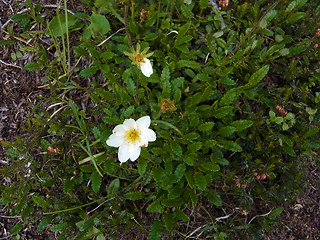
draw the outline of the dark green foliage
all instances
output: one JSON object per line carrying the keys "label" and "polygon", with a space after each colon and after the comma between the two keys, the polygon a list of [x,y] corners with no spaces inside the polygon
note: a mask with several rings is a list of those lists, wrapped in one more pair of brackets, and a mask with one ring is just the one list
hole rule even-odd
{"label": "dark green foliage", "polygon": [[[6,209],[13,208],[14,214],[21,214],[22,219],[38,224],[37,231],[41,231],[50,225],[50,230],[61,234],[59,238],[96,239],[118,238],[122,234],[136,228],[152,240],[178,232],[186,238],[185,221],[195,229],[194,218],[200,214],[205,222],[204,235],[224,240],[228,235],[237,239],[260,234],[262,228],[268,231],[284,208],[279,207],[286,201],[292,200],[303,184],[302,165],[312,157],[319,161],[312,154],[320,148],[318,107],[320,103],[318,49],[312,48],[318,39],[312,37],[316,30],[309,15],[318,23],[320,18],[315,1],[294,0],[289,3],[280,2],[272,7],[267,1],[254,1],[248,2],[230,1],[230,7],[220,12],[205,1],[152,1],[148,4],[136,0],[133,6],[126,0],[123,6],[117,1],[84,1],[90,13],[62,14],[53,17],[42,33],[51,34],[58,57],[48,60],[46,50],[39,41],[34,50],[36,57],[34,62],[26,65],[25,70],[44,70],[52,95],[46,100],[51,106],[48,111],[36,107],[27,122],[28,138],[18,137],[14,144],[2,142],[12,162],[10,166],[1,168],[1,176],[13,178],[12,184],[1,187],[1,204]],[[151,117],[151,127],[158,138],[142,149],[138,161],[119,164],[118,149],[105,144],[115,126],[130,118],[136,119],[147,115]],[[130,52],[130,43],[135,46],[139,42],[142,50],[148,46],[154,53],[150,58],[154,73],[146,78],[123,52]],[[31,20],[40,25],[39,10],[32,13],[12,16],[36,41],[38,33],[30,30]],[[235,214],[225,221],[215,222],[213,217],[224,216],[226,211]],[[18,234],[23,227],[21,222],[11,229],[11,234]],[[126,6],[130,12],[127,17],[129,38],[124,29]],[[250,223],[242,216],[242,210],[249,211]],[[141,9],[147,9],[146,17],[140,16]],[[258,180],[255,173],[267,177]]]}

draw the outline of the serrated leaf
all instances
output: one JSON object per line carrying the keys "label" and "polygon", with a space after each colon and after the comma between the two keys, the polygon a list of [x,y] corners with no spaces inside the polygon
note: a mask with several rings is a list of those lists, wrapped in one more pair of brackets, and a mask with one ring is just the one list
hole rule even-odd
{"label": "serrated leaf", "polygon": [[204,170],[207,170],[212,172],[216,172],[220,170],[220,168],[218,164],[211,162],[204,162],[206,163],[202,163],[201,166]]}
{"label": "serrated leaf", "polygon": [[56,232],[62,231],[64,229],[66,229],[64,228],[68,225],[65,221],[65,223],[58,224],[53,226],[53,227],[50,228],[51,231]]}
{"label": "serrated leaf", "polygon": [[280,208],[277,208],[271,211],[271,213],[267,216],[271,217],[275,217],[279,215],[283,212],[284,208],[282,207],[278,207]]}
{"label": "serrated leaf", "polygon": [[191,41],[193,37],[190,35],[186,35],[180,38],[177,38],[174,44],[174,47],[176,47],[187,42]]}
{"label": "serrated leaf", "polygon": [[201,64],[197,62],[188,60],[179,60],[176,65],[178,69],[185,68],[190,68],[197,69],[201,67]]}
{"label": "serrated leaf", "polygon": [[194,175],[193,171],[189,170],[185,172],[184,175],[186,179],[188,184],[190,187],[191,188],[195,187],[194,186],[194,182],[193,175]]}
{"label": "serrated leaf", "polygon": [[199,92],[193,95],[187,99],[189,104],[191,105],[189,106],[194,106],[200,103],[202,99],[202,94],[203,93]]}
{"label": "serrated leaf", "polygon": [[189,20],[187,23],[180,28],[178,32],[177,39],[178,40],[182,38],[186,35],[186,33],[189,29],[191,25],[191,23]]}
{"label": "serrated leaf", "polygon": [[223,148],[224,148],[231,151],[236,152],[241,152],[242,150],[241,146],[239,146],[236,142],[230,141],[226,141],[228,140],[224,141],[223,142]]}
{"label": "serrated leaf", "polygon": [[162,230],[163,226],[162,221],[157,220],[153,222],[150,229],[149,234],[149,240],[160,240],[162,234]]}
{"label": "serrated leaf", "polygon": [[226,106],[219,108],[213,111],[213,116],[217,118],[222,118],[228,115],[231,115],[234,107],[232,106]]}
{"label": "serrated leaf", "polygon": [[107,191],[108,195],[109,196],[113,195],[117,193],[118,193],[120,185],[120,180],[117,178],[115,179],[110,183]]}
{"label": "serrated leaf", "polygon": [[43,69],[43,65],[33,62],[31,63],[29,63],[24,66],[24,70],[30,71],[41,70]]}
{"label": "serrated leaf", "polygon": [[233,134],[236,130],[236,128],[231,126],[226,126],[221,128],[220,128],[218,132],[222,137],[227,137]]}
{"label": "serrated leaf", "polygon": [[183,152],[182,147],[176,142],[172,142],[170,146],[171,146],[171,149],[174,154],[178,156],[182,156]]}
{"label": "serrated leaf", "polygon": [[192,133],[189,133],[185,135],[184,134],[184,139],[189,140],[195,140],[199,138],[201,136],[199,134],[195,132],[190,132]]}
{"label": "serrated leaf", "polygon": [[219,194],[214,191],[215,190],[210,189],[209,190],[205,192],[205,195],[212,203],[213,204],[217,206],[221,206],[222,205],[222,201]]}
{"label": "serrated leaf", "polygon": [[129,106],[123,113],[123,117],[125,118],[129,118],[131,116],[135,109],[135,106],[131,105],[133,106]]}
{"label": "serrated leaf", "polygon": [[164,208],[161,204],[162,198],[160,198],[155,200],[147,207],[146,211],[149,212],[157,212],[159,213],[163,212]]}
{"label": "serrated leaf", "polygon": [[198,189],[204,191],[206,189],[207,183],[206,179],[204,175],[202,173],[198,172],[199,173],[195,173],[193,178],[196,186]]}
{"label": "serrated leaf", "polygon": [[167,174],[162,181],[162,185],[163,189],[167,190],[171,188],[172,188],[173,184],[177,181],[177,177],[173,174]]}
{"label": "serrated leaf", "polygon": [[22,153],[14,149],[7,149],[5,152],[7,153],[5,154],[11,157],[18,157],[22,155]]}
{"label": "serrated leaf", "polygon": [[43,208],[46,208],[50,206],[50,205],[47,201],[40,197],[36,195],[32,195],[32,199],[35,203]]}
{"label": "serrated leaf", "polygon": [[230,125],[236,128],[236,131],[241,131],[250,127],[253,125],[253,122],[249,120],[239,120],[232,122]]}
{"label": "serrated leaf", "polygon": [[68,179],[63,183],[63,189],[64,193],[70,192],[73,188],[75,184],[75,181]]}
{"label": "serrated leaf", "polygon": [[30,204],[31,205],[27,205],[27,206],[23,211],[21,214],[21,218],[24,219],[29,216],[31,212],[34,208],[34,206]]}
{"label": "serrated leaf", "polygon": [[204,91],[202,95],[202,97],[201,101],[203,102],[208,100],[213,94],[213,90],[211,86],[208,86]]}
{"label": "serrated leaf", "polygon": [[101,185],[102,181],[102,177],[95,171],[91,174],[90,180],[91,178],[91,182],[92,188],[95,193],[99,192]]}
{"label": "serrated leaf", "polygon": [[200,0],[199,2],[200,10],[202,11],[208,7],[208,0]]}
{"label": "serrated leaf", "polygon": [[10,234],[13,235],[15,235],[19,233],[22,229],[23,226],[21,222],[19,222],[10,230]]}
{"label": "serrated leaf", "polygon": [[165,172],[163,168],[159,167],[155,168],[152,171],[152,175],[155,181],[159,183],[161,182],[165,174]]}
{"label": "serrated leaf", "polygon": [[202,146],[202,143],[200,142],[196,142],[191,144],[190,144],[187,148],[189,152],[196,152],[200,150]]}
{"label": "serrated leaf", "polygon": [[36,232],[40,232],[41,231],[49,225],[51,221],[51,217],[47,216],[43,218],[37,227]]}
{"label": "serrated leaf", "polygon": [[90,67],[88,67],[86,68],[81,70],[79,74],[79,76],[83,78],[86,77],[90,76],[96,73],[98,70],[99,69],[98,66],[94,65]]}
{"label": "serrated leaf", "polygon": [[187,167],[183,164],[179,164],[176,169],[174,173],[174,174],[177,178],[176,181],[179,182],[183,176],[185,172],[186,168]]}
{"label": "serrated leaf", "polygon": [[168,199],[173,199],[171,200],[178,198],[181,194],[183,190],[180,185],[176,185],[176,186],[169,190],[168,197]]}
{"label": "serrated leaf", "polygon": [[207,132],[211,130],[215,124],[214,122],[205,122],[207,123],[203,123],[198,126],[198,130],[203,132]]}
{"label": "serrated leaf", "polygon": [[242,92],[242,88],[233,88],[225,93],[220,100],[219,106],[225,106],[233,104],[237,101]]}
{"label": "serrated leaf", "polygon": [[163,97],[170,97],[171,90],[170,75],[170,71],[168,66],[165,66],[163,70],[162,71],[161,76],[160,85],[163,90],[162,95],[163,93]]}
{"label": "serrated leaf", "polygon": [[146,171],[148,163],[147,160],[143,159],[144,158],[139,158],[138,162],[138,166],[136,167],[138,167],[138,171],[140,175],[144,175],[144,174]]}
{"label": "serrated leaf", "polygon": [[174,213],[175,217],[177,220],[181,220],[184,221],[189,222],[190,220],[189,216],[182,211],[182,210],[178,208],[176,209],[175,209]]}
{"label": "serrated leaf", "polygon": [[127,199],[134,201],[142,199],[145,197],[145,193],[143,192],[129,192],[127,193],[123,196]]}
{"label": "serrated leaf", "polygon": [[319,128],[313,128],[309,129],[304,135],[303,133],[303,138],[308,138],[318,133],[319,132]]}
{"label": "serrated leaf", "polygon": [[267,74],[269,70],[269,65],[265,65],[265,66],[261,68],[253,74],[252,75],[249,79],[248,82],[249,83],[245,85],[246,88],[250,88],[258,84]]}
{"label": "serrated leaf", "polygon": [[173,230],[175,221],[174,216],[172,213],[167,213],[163,215],[163,221],[168,231],[172,231]]}
{"label": "serrated leaf", "polygon": [[286,20],[287,23],[290,24],[291,24],[303,18],[307,15],[305,12],[294,12],[296,13],[292,13]]}

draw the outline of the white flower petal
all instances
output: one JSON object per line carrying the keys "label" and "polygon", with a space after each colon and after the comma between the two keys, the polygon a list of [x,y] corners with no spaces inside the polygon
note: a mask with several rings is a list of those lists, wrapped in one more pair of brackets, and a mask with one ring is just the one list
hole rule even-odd
{"label": "white flower petal", "polygon": [[150,60],[147,58],[145,58],[143,63],[142,61],[141,64],[140,63],[142,73],[147,77],[151,77],[150,76],[153,72],[152,66]]}
{"label": "white flower petal", "polygon": [[127,129],[136,128],[136,122],[135,120],[130,118],[131,119],[125,119],[124,124],[123,122],[123,126],[127,131]]}
{"label": "white flower petal", "polygon": [[124,141],[123,137],[115,135],[116,134],[112,134],[112,136],[111,134],[106,142],[107,144],[108,145],[112,147],[119,147]]}
{"label": "white flower petal", "polygon": [[131,161],[133,161],[137,160],[138,156],[139,157],[141,150],[141,148],[137,146],[133,145],[130,145],[129,148],[129,156]]}
{"label": "white flower petal", "polygon": [[130,158],[129,153],[129,147],[131,147],[126,144],[121,144],[123,145],[120,145],[118,152],[118,157],[120,162],[123,163],[125,162]]}
{"label": "white flower petal", "polygon": [[116,136],[120,136],[124,135],[126,130],[122,124],[120,125],[118,125],[114,128],[113,133],[114,134],[118,135]]}
{"label": "white flower petal", "polygon": [[139,126],[137,127],[141,129],[145,128],[149,128],[151,121],[151,120],[149,116],[145,116],[140,118],[136,121],[137,126]]}
{"label": "white flower petal", "polygon": [[140,137],[147,140],[148,142],[152,142],[156,140],[156,135],[154,131],[150,129],[143,129],[142,133],[141,131],[141,135]]}

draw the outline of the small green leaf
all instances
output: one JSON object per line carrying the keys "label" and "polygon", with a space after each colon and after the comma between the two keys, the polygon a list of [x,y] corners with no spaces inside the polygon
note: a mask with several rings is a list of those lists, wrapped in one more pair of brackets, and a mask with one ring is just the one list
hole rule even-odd
{"label": "small green leaf", "polygon": [[200,0],[199,2],[200,10],[202,11],[208,7],[208,0]]}
{"label": "small green leaf", "polygon": [[219,194],[214,191],[215,190],[210,189],[209,190],[205,192],[205,196],[215,205],[217,206],[221,206],[222,205],[222,201]]}
{"label": "small green leaf", "polygon": [[58,224],[53,226],[53,227],[50,228],[51,231],[56,232],[63,231],[61,230],[65,229],[68,224],[66,222],[64,223]]}
{"label": "small green leaf", "polygon": [[149,212],[155,212],[162,213],[164,209],[164,208],[161,204],[162,198],[160,198],[155,200],[147,207],[146,211]]}
{"label": "small green leaf", "polygon": [[191,144],[187,147],[187,150],[190,152],[196,152],[200,150],[202,146],[202,142],[196,142]]}
{"label": "small green leaf", "polygon": [[200,190],[204,191],[206,189],[207,183],[206,179],[204,175],[202,173],[198,172],[199,173],[195,173],[194,176],[194,180],[196,187]]}
{"label": "small green leaf", "polygon": [[50,206],[50,204],[45,200],[39,196],[37,195],[32,195],[32,198],[35,203],[40,206],[44,208],[46,208]]}
{"label": "small green leaf", "polygon": [[267,74],[269,70],[269,65],[265,65],[265,66],[261,68],[257,71],[249,78],[248,83],[249,84],[245,85],[247,89],[248,88],[252,87],[258,84]]}
{"label": "small green leaf", "polygon": [[27,205],[27,206],[23,211],[21,214],[21,218],[24,219],[29,216],[31,212],[34,208],[33,205],[29,204],[31,205]]}
{"label": "small green leaf", "polygon": [[15,235],[19,233],[21,230],[23,226],[21,222],[19,222],[10,230],[10,234],[13,235]]}
{"label": "small green leaf", "polygon": [[138,171],[140,175],[143,175],[146,171],[148,163],[146,159],[141,158],[140,157],[138,161],[138,164],[137,168],[138,166]]}
{"label": "small green leaf", "polygon": [[203,123],[198,126],[198,130],[203,132],[207,132],[211,130],[215,124],[214,122],[205,122],[207,123]]}
{"label": "small green leaf", "polygon": [[102,177],[95,171],[91,174],[90,180],[91,178],[92,184],[91,183],[92,187],[92,188],[95,193],[99,192],[101,185],[102,181]]}
{"label": "small green leaf", "polygon": [[179,164],[174,173],[174,174],[177,178],[177,180],[175,181],[179,182],[183,176],[185,172],[186,168],[187,167],[183,164]]}
{"label": "small green leaf", "polygon": [[228,115],[231,115],[234,107],[232,106],[223,106],[225,107],[218,108],[218,109],[213,111],[213,116],[217,118],[222,118]]}
{"label": "small green leaf", "polygon": [[149,240],[160,240],[162,234],[162,230],[163,226],[162,221],[157,220],[153,222],[150,229],[149,234]]}
{"label": "small green leaf", "polygon": [[24,66],[24,69],[28,71],[42,70],[43,69],[43,65],[33,62],[31,63],[29,63]]}
{"label": "small green leaf", "polygon": [[134,201],[142,199],[145,197],[145,193],[143,192],[129,192],[127,193],[123,196],[127,199]]}
{"label": "small green leaf", "polygon": [[291,24],[303,18],[307,15],[305,12],[294,12],[296,13],[292,13],[286,20],[287,23],[290,24]]}
{"label": "small green leaf", "polygon": [[239,120],[232,122],[230,125],[236,128],[236,131],[241,131],[250,127],[253,125],[253,122],[249,120]]}
{"label": "small green leaf", "polygon": [[51,217],[49,216],[47,216],[43,218],[39,224],[36,230],[36,232],[40,232],[41,231],[49,225],[51,221]]}
{"label": "small green leaf", "polygon": [[221,128],[220,128],[218,132],[222,137],[227,137],[233,134],[236,130],[236,128],[231,126],[226,126]]}
{"label": "small green leaf", "polygon": [[108,195],[109,196],[113,195],[117,193],[118,193],[120,185],[120,180],[117,178],[115,179],[110,183],[107,191]]}
{"label": "small green leaf", "polygon": [[8,156],[13,157],[18,157],[22,155],[22,153],[14,149],[8,149],[5,151]]}
{"label": "small green leaf", "polygon": [[163,215],[163,221],[168,231],[172,231],[174,229],[174,225],[175,221],[174,216],[172,213],[167,213]]}
{"label": "small green leaf", "polygon": [[67,27],[68,29],[70,28],[76,24],[77,20],[77,18],[69,13],[68,12],[67,17],[68,22],[66,24],[66,15],[64,14],[60,14],[57,16],[53,17],[48,26],[50,32],[56,37],[61,36],[67,32]]}
{"label": "small green leaf", "polygon": [[175,218],[178,220],[182,220],[187,222],[191,221],[190,220],[189,216],[183,212],[183,211],[178,208],[176,208],[174,212]]}
{"label": "small green leaf", "polygon": [[271,211],[271,214],[270,212],[269,217],[275,217],[281,214],[284,209],[283,207],[278,207],[280,208],[277,208]]}
{"label": "small green leaf", "polygon": [[224,148],[231,151],[236,152],[241,152],[242,150],[241,146],[239,146],[236,142],[230,141],[225,140],[224,142],[223,140],[223,144],[222,142]]}
{"label": "small green leaf", "polygon": [[188,60],[179,60],[176,65],[178,69],[185,68],[190,68],[197,69],[201,67],[201,64],[197,62]]}
{"label": "small green leaf", "polygon": [[212,172],[216,172],[220,170],[220,168],[218,164],[211,162],[204,162],[206,163],[202,163],[201,166],[204,170],[207,170]]}

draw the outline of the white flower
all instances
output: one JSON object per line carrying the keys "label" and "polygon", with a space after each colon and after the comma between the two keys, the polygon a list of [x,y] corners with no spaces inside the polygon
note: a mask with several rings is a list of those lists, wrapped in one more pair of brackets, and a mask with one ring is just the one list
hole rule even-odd
{"label": "white flower", "polygon": [[126,119],[122,124],[118,125],[114,128],[113,133],[106,142],[108,146],[115,147],[119,147],[118,156],[120,162],[123,163],[129,159],[134,162],[139,156],[141,151],[141,147],[148,147],[148,142],[152,142],[156,140],[156,135],[154,131],[149,128],[151,121],[149,116],[145,116],[140,118],[136,121],[132,119]]}
{"label": "white flower", "polygon": [[131,53],[127,52],[123,52],[132,60],[132,64],[134,64],[138,66],[138,67],[146,77],[150,77],[153,72],[152,66],[149,59],[147,58],[153,55],[153,52],[147,54],[147,52],[149,49],[149,47],[145,48],[141,53],[140,50],[140,44],[138,43],[136,48],[135,50],[132,46],[131,51]]}
{"label": "white flower", "polygon": [[150,60],[148,58],[144,58],[144,62],[141,62],[140,65],[142,73],[147,77],[150,77],[153,72],[152,66]]}

